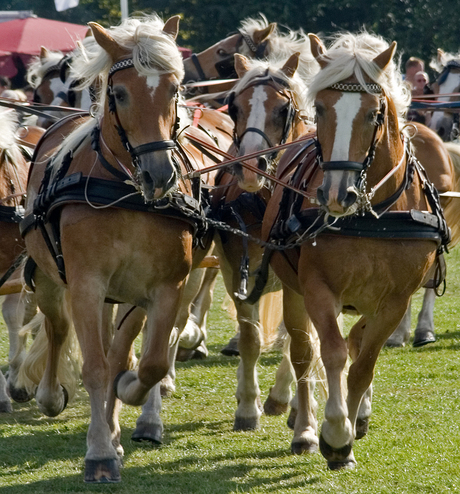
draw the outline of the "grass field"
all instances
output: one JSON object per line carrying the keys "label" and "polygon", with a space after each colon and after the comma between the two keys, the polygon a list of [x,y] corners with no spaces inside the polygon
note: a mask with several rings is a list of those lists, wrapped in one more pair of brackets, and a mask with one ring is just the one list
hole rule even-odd
{"label": "grass field", "polygon": [[[205,360],[178,364],[176,394],[164,400],[163,418],[165,426],[164,444],[158,449],[129,441],[139,412],[132,407],[125,406],[121,414],[122,438],[125,454],[121,483],[114,485],[87,485],[83,483],[83,463],[90,412],[87,394],[82,386],[77,397],[59,417],[51,419],[40,415],[33,400],[26,404],[14,404],[14,414],[0,416],[0,494],[45,493],[196,493],[223,494],[247,492],[256,493],[447,493],[460,492],[460,411],[459,370],[460,324],[459,318],[460,248],[448,255],[447,293],[437,301],[435,316],[438,339],[436,343],[420,348],[384,349],[377,363],[373,410],[368,436],[355,443],[354,450],[358,466],[354,471],[330,472],[320,454],[308,456],[291,456],[290,451],[292,432],[286,425],[287,416],[275,417],[262,416],[260,431],[236,433],[232,431],[238,358],[223,357],[219,351],[234,332],[234,324],[222,309],[224,290],[219,280],[208,324],[210,356]],[[276,351],[262,355],[258,368],[263,401],[271,385],[281,356]],[[0,336],[0,363],[5,372],[8,346],[6,331],[3,327]],[[415,296],[413,307],[414,321],[421,299],[421,292]],[[324,403],[320,400],[319,416],[321,420]]]}

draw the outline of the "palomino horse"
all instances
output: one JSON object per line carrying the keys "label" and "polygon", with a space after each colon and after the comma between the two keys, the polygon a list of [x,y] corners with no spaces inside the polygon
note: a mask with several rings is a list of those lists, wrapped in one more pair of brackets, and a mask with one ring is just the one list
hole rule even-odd
{"label": "palomino horse", "polygon": [[[353,468],[356,464],[352,450],[353,440],[366,434],[371,408],[371,388],[375,363],[381,348],[405,314],[411,295],[435,273],[437,255],[449,237],[436,192],[412,152],[410,139],[400,126],[409,101],[401,77],[392,60],[396,44],[389,45],[379,38],[363,33],[357,36],[349,34],[339,36],[328,51],[315,35],[310,35],[312,52],[322,68],[309,86],[309,98],[315,104],[317,123],[317,143],[300,144],[281,158],[277,173],[286,183],[299,189],[296,194],[283,187],[276,187],[264,216],[263,235],[275,244],[266,253],[271,253],[271,265],[285,287],[285,315],[296,321],[305,321],[305,308],[319,335],[322,359],[327,373],[328,395],[320,437],[320,449],[330,469]],[[291,358],[298,378],[304,375],[309,365],[305,331],[291,331]],[[352,310],[362,316],[350,331],[347,345],[335,320],[342,310]],[[439,160],[450,160],[442,143],[434,133],[426,132],[425,140]],[[304,306],[290,303],[290,294],[303,296]],[[346,379],[344,371],[348,354],[353,359]],[[309,448],[307,440],[296,452]]]}
{"label": "palomino horse", "polygon": [[[156,15],[139,19],[128,19],[119,26],[106,31],[96,23],[90,23],[96,42],[103,48],[98,55],[74,59],[73,67],[79,74],[83,85],[89,86],[101,75],[103,91],[98,114],[90,119],[81,116],[62,120],[48,130],[38,146],[28,185],[28,200],[23,228],[31,269],[28,278],[34,285],[39,307],[44,315],[49,347],[45,370],[36,390],[36,400],[41,411],[51,417],[61,413],[68,398],[57,373],[60,349],[69,332],[73,320],[83,356],[82,378],[90,397],[91,413],[85,461],[85,482],[119,482],[119,458],[122,454],[117,416],[113,416],[116,398],[131,405],[142,405],[147,399],[151,388],[159,383],[170,367],[169,347],[185,281],[193,262],[199,263],[206,251],[198,246],[206,240],[207,227],[204,218],[201,182],[183,179],[183,175],[212,162],[206,155],[190,148],[179,130],[178,111],[184,126],[187,120],[178,104],[183,71],[182,58],[174,40],[178,30],[178,16],[171,18],[164,24]],[[129,303],[146,313],[145,342],[137,371],[129,370],[130,345],[141,329],[139,324],[130,324],[128,314],[112,342],[104,306],[106,301]],[[191,133],[213,142],[206,134],[197,129],[190,129]]]}
{"label": "palomino horse", "polygon": [[[21,149],[16,136],[17,130],[17,119],[14,110],[0,109],[0,227],[2,243],[0,250],[0,270],[1,276],[6,278],[6,273],[10,273],[10,280],[20,280],[20,274],[19,263],[14,270],[15,261],[26,248],[19,232],[19,222],[23,219],[24,209],[24,196],[26,188],[29,163]],[[0,371],[0,412],[11,412],[12,408],[8,394],[16,401],[26,401],[31,398],[24,389],[17,389],[16,384],[17,374],[25,355],[26,349],[26,338],[19,335],[19,331],[24,323],[29,321],[36,311],[33,296],[14,292],[5,296],[2,307],[3,318],[8,328],[9,338],[9,361],[8,384]],[[24,128],[23,139],[29,139],[25,133]],[[24,140],[24,145],[30,144]]]}
{"label": "palomino horse", "polygon": [[[235,304],[240,334],[238,344],[240,362],[237,375],[238,383],[236,394],[238,405],[235,415],[234,430],[256,429],[259,425],[260,409],[260,391],[257,380],[256,364],[264,343],[262,335],[268,332],[262,327],[258,302],[252,305],[245,300],[247,289],[251,290],[254,284],[256,268],[261,264],[263,249],[253,240],[259,238],[265,207],[270,198],[272,185],[264,176],[274,174],[279,156],[275,150],[269,156],[244,161],[249,165],[265,174],[262,178],[238,164],[233,166],[233,173],[223,172],[216,180],[217,187],[212,196],[213,209],[215,216],[229,225],[250,234],[251,238],[243,239],[226,231],[219,231],[220,235],[216,235],[216,242],[223,278],[228,292]],[[251,60],[241,55],[235,55],[235,65],[239,79],[228,99],[229,113],[235,122],[234,143],[229,153],[238,157],[271,148],[276,145],[291,142],[309,129],[302,113],[307,107],[304,97],[306,93],[306,83],[297,72],[300,56],[298,51],[286,61],[282,62],[274,57],[266,61]],[[283,362],[277,377],[279,381],[272,389],[264,407],[267,414],[279,414],[287,409],[290,399],[290,386],[292,382],[289,362]],[[265,294],[281,290],[279,283],[271,273]],[[312,76],[318,66],[310,53],[310,68]],[[275,329],[281,320],[282,308],[276,306],[278,314]],[[304,50],[310,51],[309,41],[306,37]],[[311,423],[312,434],[316,432],[316,424]],[[309,386],[305,378],[301,383]],[[288,317],[286,324],[292,322]]]}

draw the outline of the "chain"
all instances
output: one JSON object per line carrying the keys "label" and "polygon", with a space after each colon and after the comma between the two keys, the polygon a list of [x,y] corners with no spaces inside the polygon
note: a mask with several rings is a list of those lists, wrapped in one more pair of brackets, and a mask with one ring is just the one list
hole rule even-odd
{"label": "chain", "polygon": [[313,245],[316,245],[315,240],[316,236],[324,230],[330,227],[335,223],[336,219],[331,223],[328,223],[328,214],[324,219],[323,223],[318,226],[312,231],[318,221],[320,220],[321,216],[319,215],[312,225],[301,234],[297,234],[297,239],[293,242],[285,244],[264,241],[226,223],[221,221],[212,219],[208,217],[203,218],[203,216],[191,210],[180,208],[181,211],[184,215],[201,222],[205,221],[209,227],[211,226],[219,230],[233,234],[249,240],[262,247],[278,251],[283,251],[295,248],[309,240],[313,240]]}

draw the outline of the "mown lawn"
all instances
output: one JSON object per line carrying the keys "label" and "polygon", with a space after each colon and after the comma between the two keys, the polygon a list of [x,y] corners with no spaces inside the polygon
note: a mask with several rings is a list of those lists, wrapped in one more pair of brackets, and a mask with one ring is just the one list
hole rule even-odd
{"label": "mown lawn", "polygon": [[[165,426],[164,444],[159,448],[138,445],[130,440],[139,411],[132,407],[124,407],[121,418],[125,456],[121,483],[116,485],[87,485],[83,483],[83,462],[86,446],[86,433],[90,413],[87,395],[82,386],[77,397],[59,417],[52,419],[40,415],[33,400],[26,404],[14,404],[14,414],[0,416],[0,493],[143,493],[299,493],[445,493],[460,492],[460,400],[458,370],[460,340],[459,301],[460,249],[455,249],[448,257],[448,284],[446,294],[437,301],[435,317],[438,339],[436,343],[420,348],[384,349],[377,363],[373,412],[369,435],[356,443],[354,449],[358,467],[355,471],[329,472],[321,455],[295,456],[290,455],[291,430],[286,427],[286,417],[261,417],[261,429],[254,432],[232,432],[238,358],[221,356],[220,349],[234,333],[234,324],[222,308],[224,289],[219,281],[208,323],[210,356],[205,360],[177,364],[177,390],[173,397],[164,400],[163,418]],[[259,367],[260,384],[264,400],[272,383],[281,355],[274,351],[262,355]],[[4,372],[7,367],[7,335],[3,327],[0,337],[0,362]],[[416,295],[413,308],[414,322],[422,293]],[[319,419],[325,404],[320,400]]]}

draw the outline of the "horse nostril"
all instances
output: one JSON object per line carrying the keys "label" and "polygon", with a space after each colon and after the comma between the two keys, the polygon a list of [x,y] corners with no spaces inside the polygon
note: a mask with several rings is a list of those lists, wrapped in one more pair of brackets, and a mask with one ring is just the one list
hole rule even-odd
{"label": "horse nostril", "polygon": [[151,185],[155,182],[148,171],[142,171],[142,178],[145,184]]}
{"label": "horse nostril", "polygon": [[356,201],[358,196],[356,191],[354,190],[348,190],[345,196],[345,197],[341,202],[341,203],[344,208],[348,208],[353,205]]}
{"label": "horse nostril", "polygon": [[268,162],[266,158],[264,157],[259,157],[258,162],[258,166],[259,170],[266,172],[268,166]]}
{"label": "horse nostril", "polygon": [[324,206],[327,205],[327,200],[326,196],[322,187],[320,186],[317,190],[317,199],[320,205]]}

